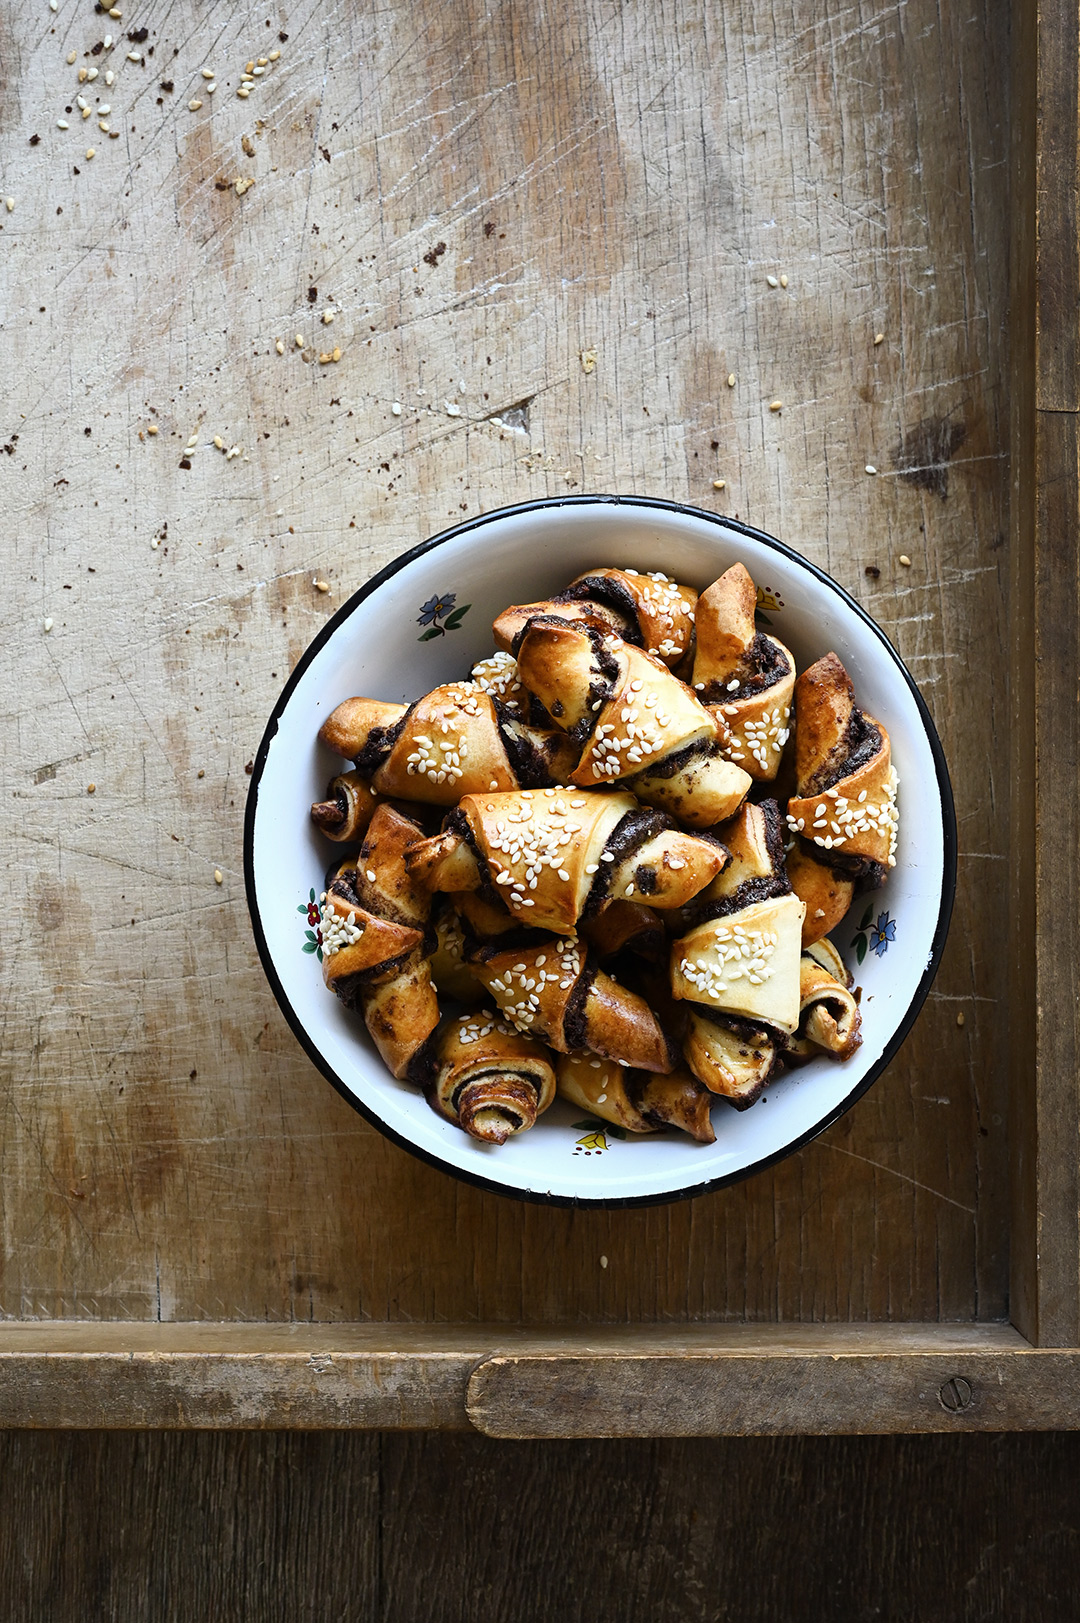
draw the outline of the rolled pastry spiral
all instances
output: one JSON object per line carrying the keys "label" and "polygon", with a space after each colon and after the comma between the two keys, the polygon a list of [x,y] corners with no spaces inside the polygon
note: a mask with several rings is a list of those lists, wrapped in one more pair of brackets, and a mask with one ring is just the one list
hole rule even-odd
{"label": "rolled pastry spiral", "polygon": [[795,683],[795,661],[789,650],[777,639],[757,631],[755,624],[756,587],[744,565],[735,563],[699,598],[696,616],[696,640],[692,684],[697,697],[714,713],[721,727],[723,753],[758,781],[775,779],[788,738],[792,694]]}
{"label": "rolled pastry spiral", "polygon": [[498,702],[474,682],[444,684],[409,706],[363,698],[346,699],[335,709],[319,731],[320,740],[355,763],[356,770],[378,793],[449,807],[467,793],[566,781],[576,756],[563,734],[532,729],[511,711],[501,711]]}
{"label": "rolled pastry spiral", "polygon": [[333,778],[328,785],[324,800],[311,805],[311,818],[321,832],[334,841],[353,842],[361,838],[369,823],[379,799],[355,769]]}
{"label": "rolled pastry spiral", "polygon": [[537,1040],[512,1030],[488,1010],[452,1017],[442,1023],[434,1040],[434,1075],[428,1089],[428,1099],[435,1111],[481,1141],[498,1145],[533,1126],[538,1116],[549,1107],[555,1096],[555,1071],[548,1051]]}
{"label": "rolled pastry spiral", "polygon": [[694,1007],[689,1014],[687,1031],[683,1041],[683,1052],[691,1072],[710,1092],[722,1096],[736,1109],[743,1110],[755,1103],[782,1062],[779,1058],[776,1033],[761,1025]]}
{"label": "rolled pastry spiral", "polygon": [[860,1010],[851,990],[852,979],[839,955],[829,941],[820,941],[802,956],[800,967],[800,1019],[798,1031],[790,1046],[794,1053],[808,1056],[822,1051],[838,1061],[849,1059],[862,1044]]}
{"label": "rolled pastry spiral", "polygon": [[690,648],[698,592],[692,587],[679,585],[660,572],[641,572],[631,569],[599,568],[576,578],[568,588],[546,601],[509,607],[494,622],[494,635],[498,648],[511,652],[528,623],[539,615],[555,616],[571,623],[587,624],[602,632],[612,632],[672,666],[678,663]]}
{"label": "rolled pastry spiral", "polygon": [[658,1018],[645,1000],[597,968],[576,936],[545,936],[532,933],[510,946],[498,940],[469,959],[474,972],[497,1003],[503,1017],[518,1030],[540,1037],[561,1054],[588,1048],[596,1055],[649,1071],[671,1073],[677,1060]]}
{"label": "rolled pastry spiral", "polygon": [[666,1076],[625,1067],[586,1051],[568,1055],[559,1055],[556,1060],[557,1091],[561,1097],[608,1122],[636,1134],[649,1134],[671,1124],[702,1143],[716,1142],[709,1114],[710,1099],[707,1090],[683,1067]]}
{"label": "rolled pastry spiral", "polygon": [[523,682],[582,750],[570,782],[584,788],[617,784],[631,790],[640,801],[667,811],[692,828],[706,829],[734,813],[752,782],[747,772],[721,757],[716,719],[657,658],[617,638],[545,617],[530,621],[518,648],[518,668]]}
{"label": "rolled pastry spiral", "polygon": [[570,932],[581,918],[598,915],[614,901],[640,897],[652,908],[677,908],[689,901],[721,871],[729,857],[719,842],[679,830],[663,812],[642,808],[631,793],[546,789],[464,796],[440,835],[414,845],[407,859],[411,871],[434,889],[450,891],[478,890],[493,900],[499,898],[522,924],[558,932]]}
{"label": "rolled pastry spiral", "polygon": [[829,652],[802,674],[795,684],[796,718],[796,795],[788,802],[788,826],[815,859],[859,881],[864,889],[880,886],[895,863],[898,821],[896,805],[897,775],[891,763],[889,735],[881,724],[858,707],[849,675],[835,653]]}

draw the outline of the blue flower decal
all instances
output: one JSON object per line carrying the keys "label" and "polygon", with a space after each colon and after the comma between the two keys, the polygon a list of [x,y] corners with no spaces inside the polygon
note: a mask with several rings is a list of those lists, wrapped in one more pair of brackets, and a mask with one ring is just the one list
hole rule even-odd
{"label": "blue flower decal", "polygon": [[888,949],[889,943],[895,940],[896,928],[896,921],[891,918],[888,912],[884,911],[878,915],[877,921],[870,930],[870,948],[880,959]]}
{"label": "blue flower decal", "polygon": [[456,593],[446,593],[431,598],[422,605],[417,620],[417,625],[430,627],[417,640],[424,641],[443,635],[448,631],[458,629],[471,604],[456,607]]}
{"label": "blue flower decal", "polygon": [[887,952],[889,944],[896,940],[896,920],[892,918],[887,910],[878,914],[876,923],[873,919],[873,908],[870,904],[864,913],[852,942],[858,963],[862,964],[869,949],[880,958]]}

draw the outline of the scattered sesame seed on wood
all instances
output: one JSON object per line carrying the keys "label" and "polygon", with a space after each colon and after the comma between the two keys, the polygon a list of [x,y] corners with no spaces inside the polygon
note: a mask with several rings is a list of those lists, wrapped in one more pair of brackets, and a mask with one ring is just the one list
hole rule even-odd
{"label": "scattered sesame seed on wood", "polygon": [[236,92],[238,98],[243,99],[247,99],[249,95],[249,91],[242,86]]}
{"label": "scattered sesame seed on wood", "polygon": [[105,75],[105,81],[107,86],[111,87],[115,80],[115,75],[112,70],[108,70]]}
{"label": "scattered sesame seed on wood", "polygon": [[156,436],[159,432],[158,426],[152,424],[147,426],[147,433],[152,436]]}
{"label": "scattered sesame seed on wood", "polygon": [[905,554],[901,554],[898,561],[902,567],[911,567],[912,560]]}
{"label": "scattered sesame seed on wood", "polygon": [[200,71],[203,78],[207,80],[212,80],[217,76],[214,69],[207,67],[203,67]]}
{"label": "scattered sesame seed on wood", "polygon": [[143,59],[140,53],[136,52],[129,52],[127,55],[127,60],[140,65]]}
{"label": "scattered sesame seed on wood", "polygon": [[313,582],[315,589],[322,594],[327,594],[330,590],[330,586],[328,582],[322,579],[316,578]]}
{"label": "scattered sesame seed on wood", "polygon": [[5,197],[5,207],[8,213],[13,212],[15,207],[15,198],[11,196]]}
{"label": "scattered sesame seed on wood", "polygon": [[57,127],[62,130],[66,130],[70,128],[68,121],[63,119],[57,120]]}
{"label": "scattered sesame seed on wood", "polygon": [[590,347],[580,350],[579,358],[582,370],[587,376],[595,371],[598,359],[598,352],[596,347]]}
{"label": "scattered sesame seed on wood", "polygon": [[280,59],[281,51],[275,48],[269,54],[269,62],[275,62]]}
{"label": "scattered sesame seed on wood", "polygon": [[726,488],[726,481],[723,479],[717,479],[712,481],[712,486],[714,490],[722,490]]}
{"label": "scattered sesame seed on wood", "polygon": [[294,340],[296,347],[303,349],[304,345],[304,339],[301,334],[297,333]]}
{"label": "scattered sesame seed on wood", "polygon": [[734,373],[729,373],[726,381],[729,389],[733,389],[736,384],[736,377]]}
{"label": "scattered sesame seed on wood", "polygon": [[201,779],[205,777],[205,769],[200,768],[197,772],[197,778]]}
{"label": "scattered sesame seed on wood", "polygon": [[86,150],[86,160],[91,160],[94,158],[96,149],[91,147]]}
{"label": "scattered sesame seed on wood", "polygon": [[879,332],[875,334],[873,341],[874,346],[880,345],[884,340],[884,334]]}
{"label": "scattered sesame seed on wood", "polygon": [[43,629],[46,634],[52,631],[54,622],[52,618],[46,618],[43,622]]}
{"label": "scattered sesame seed on wood", "polygon": [[115,20],[122,20],[122,12],[120,8],[114,7],[109,9],[108,15]]}
{"label": "scattered sesame seed on wood", "polygon": [[766,278],[768,286],[774,289],[778,287],[778,281],[776,277],[770,274]]}
{"label": "scattered sesame seed on wood", "polygon": [[444,408],[447,415],[451,417],[459,417],[461,414],[461,409],[458,404],[451,402],[444,402]]}
{"label": "scattered sesame seed on wood", "polygon": [[282,339],[278,339],[275,344],[276,351],[279,355],[283,355],[285,352],[285,345]]}
{"label": "scattered sesame seed on wood", "polygon": [[330,357],[334,363],[340,362],[342,355],[342,351],[339,346],[335,346]]}
{"label": "scattered sesame seed on wood", "polygon": [[788,278],[786,274],[782,274],[779,279],[781,288],[786,289],[788,286]]}
{"label": "scattered sesame seed on wood", "polygon": [[77,79],[80,84],[86,83],[88,75],[88,69],[84,66],[78,69]]}
{"label": "scattered sesame seed on wood", "polygon": [[769,406],[769,410],[774,413],[778,413],[782,411],[783,407],[783,402],[778,399],[771,402]]}
{"label": "scattered sesame seed on wood", "polygon": [[93,781],[87,785],[87,792],[90,796],[96,792],[96,785]]}
{"label": "scattered sesame seed on wood", "polygon": [[66,58],[67,65],[74,65],[77,59],[77,53],[74,51],[70,51]]}
{"label": "scattered sesame seed on wood", "polygon": [[877,471],[876,466],[867,463],[864,470],[867,475],[876,475]]}
{"label": "scattered sesame seed on wood", "polygon": [[959,1012],[956,1017],[956,1025],[962,1028],[965,1024],[965,1016],[963,1012]]}
{"label": "scattered sesame seed on wood", "polygon": [[335,318],[334,312],[330,310],[327,310],[323,312],[321,319],[323,325],[329,325],[333,323]]}
{"label": "scattered sesame seed on wood", "polygon": [[98,76],[98,69],[95,67],[91,67],[87,72],[87,79],[89,83],[95,81]]}
{"label": "scattered sesame seed on wood", "polygon": [[190,111],[195,112],[201,109],[203,105],[203,101],[197,97],[189,100],[188,107]]}
{"label": "scattered sesame seed on wood", "polygon": [[394,401],[391,406],[391,411],[394,416],[402,416],[402,407],[400,402]]}
{"label": "scattered sesame seed on wood", "polygon": [[215,868],[214,873],[214,880],[217,885],[223,885],[223,873],[219,868]]}
{"label": "scattered sesame seed on wood", "polygon": [[206,84],[205,89],[207,94],[212,95],[216,92],[217,85],[215,81],[211,81]]}

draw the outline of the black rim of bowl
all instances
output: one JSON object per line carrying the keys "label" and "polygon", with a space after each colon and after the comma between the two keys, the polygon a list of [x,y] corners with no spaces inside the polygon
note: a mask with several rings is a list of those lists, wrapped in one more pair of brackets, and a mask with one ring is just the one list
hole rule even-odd
{"label": "black rim of bowl", "polygon": [[[622,1208],[668,1204],[722,1189],[769,1169],[815,1139],[857,1103],[880,1076],[906,1039],[936,976],[948,932],[955,892],[957,849],[955,810],[944,752],[925,701],[898,653],[872,617],[827,573],[776,538],[736,520],[682,503],[651,497],[585,494],[571,497],[542,499],[500,508],[464,521],[409,549],[383,568],[345,602],[309,644],[278,698],[254,759],[245,813],[244,862],[246,892],[257,949],[271,989],[291,1029],[310,1059],[346,1102],[396,1144],[433,1167],[477,1187],[520,1200],[563,1207]],[[517,1188],[462,1168],[422,1148],[390,1127],[375,1110],[363,1102],[330,1066],[294,1010],[277,973],[262,926],[254,872],[254,838],[260,782],[279,721],[298,682],[321,649],[362,602],[403,567],[452,539],[508,517],[546,509],[602,507],[629,507],[685,515],[747,537],[799,564],[838,596],[875,634],[914,698],[934,759],[943,825],[943,864],[940,906],[928,964],[905,1013],[884,1052],[848,1095],[814,1126],[777,1151],[745,1167],[671,1192],[615,1197],[565,1196],[544,1191]]]}

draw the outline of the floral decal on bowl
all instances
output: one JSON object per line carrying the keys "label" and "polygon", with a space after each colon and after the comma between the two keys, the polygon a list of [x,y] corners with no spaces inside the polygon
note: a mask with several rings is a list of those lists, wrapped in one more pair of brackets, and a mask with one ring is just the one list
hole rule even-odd
{"label": "floral decal on bowl", "polygon": [[307,904],[298,904],[297,911],[306,916],[308,927],[305,932],[306,939],[302,945],[301,951],[309,954],[314,953],[321,964],[323,956],[322,947],[321,914],[313,887],[309,892],[309,900]]}
{"label": "floral decal on bowl", "polygon": [[759,585],[756,589],[756,602],[755,617],[757,621],[765,625],[771,625],[771,621],[765,611],[777,612],[785,607],[784,602],[778,592],[774,592],[771,588]]}
{"label": "floral decal on bowl", "polygon": [[572,1154],[598,1155],[602,1154],[609,1149],[608,1136],[621,1140],[626,1138],[626,1131],[618,1126],[588,1119],[572,1124],[573,1131],[583,1131],[583,1136],[576,1141]]}
{"label": "floral decal on bowl", "polygon": [[887,910],[883,910],[874,922],[873,913],[873,904],[869,904],[860,922],[858,931],[852,941],[858,963],[862,965],[868,950],[882,958],[887,951],[890,943],[896,940],[896,920],[892,918]]}
{"label": "floral decal on bowl", "polygon": [[472,605],[468,604],[456,607],[456,593],[447,593],[431,598],[422,605],[417,620],[417,625],[430,627],[416,639],[422,642],[430,640],[459,628],[464,617]]}

